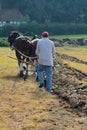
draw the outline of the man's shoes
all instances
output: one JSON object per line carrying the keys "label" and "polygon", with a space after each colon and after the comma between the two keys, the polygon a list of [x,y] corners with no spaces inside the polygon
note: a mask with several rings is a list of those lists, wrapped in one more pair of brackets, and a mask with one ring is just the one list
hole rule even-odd
{"label": "man's shoes", "polygon": [[36,81],[39,82],[38,76],[36,76]]}
{"label": "man's shoes", "polygon": [[45,85],[43,84],[41,84],[40,83],[39,88],[41,88]]}
{"label": "man's shoes", "polygon": [[55,92],[52,90],[49,91],[48,89],[47,91],[52,94],[53,93]]}
{"label": "man's shoes", "polygon": [[46,79],[44,79],[44,87],[46,87]]}

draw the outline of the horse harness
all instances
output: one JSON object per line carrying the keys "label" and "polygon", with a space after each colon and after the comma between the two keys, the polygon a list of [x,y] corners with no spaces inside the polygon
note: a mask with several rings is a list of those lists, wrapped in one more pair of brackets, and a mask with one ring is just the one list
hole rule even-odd
{"label": "horse harness", "polygon": [[[37,61],[38,60],[38,56],[34,57],[30,57],[24,54],[16,48],[17,47],[12,46],[12,49],[14,49],[20,54],[22,54],[20,55],[26,58],[30,60],[29,61],[25,61],[21,60],[19,61],[27,64],[32,64],[33,65],[35,59]],[[16,60],[17,60],[17,59],[9,55],[8,56],[8,57],[13,59]]]}

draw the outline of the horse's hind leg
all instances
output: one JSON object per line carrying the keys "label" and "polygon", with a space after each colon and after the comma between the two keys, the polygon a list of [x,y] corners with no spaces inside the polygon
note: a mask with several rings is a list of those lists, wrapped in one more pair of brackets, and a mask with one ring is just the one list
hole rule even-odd
{"label": "horse's hind leg", "polygon": [[28,77],[28,70],[29,72],[28,67],[28,62],[26,65],[26,74]]}
{"label": "horse's hind leg", "polygon": [[21,57],[21,56],[16,50],[16,56],[18,60],[19,72],[19,76],[22,77],[23,77],[23,72],[24,68],[23,70],[23,65]]}
{"label": "horse's hind leg", "polygon": [[20,77],[21,77],[25,76],[23,74],[23,63],[21,61],[19,64],[19,73]]}
{"label": "horse's hind leg", "polygon": [[29,72],[28,67],[28,63],[26,63],[26,70],[24,71],[26,71],[24,76],[24,80],[26,80],[28,77],[28,70]]}

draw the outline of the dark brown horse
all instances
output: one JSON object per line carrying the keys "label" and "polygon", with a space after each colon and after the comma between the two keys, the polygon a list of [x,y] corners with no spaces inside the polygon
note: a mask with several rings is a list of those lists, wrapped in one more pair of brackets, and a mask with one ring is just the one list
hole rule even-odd
{"label": "dark brown horse", "polygon": [[[26,79],[28,75],[28,65],[32,60],[33,62],[35,58],[36,60],[36,53],[35,55],[36,46],[38,39],[33,41],[29,41],[31,40],[26,36],[21,35],[18,31],[12,31],[8,37],[8,42],[10,43],[10,47],[13,51],[14,48],[16,56],[18,61],[19,69],[19,71],[20,77],[24,77],[24,79]],[[23,68],[23,63],[26,63],[26,67],[24,67]],[[25,68],[25,76],[23,73],[24,69]]]}

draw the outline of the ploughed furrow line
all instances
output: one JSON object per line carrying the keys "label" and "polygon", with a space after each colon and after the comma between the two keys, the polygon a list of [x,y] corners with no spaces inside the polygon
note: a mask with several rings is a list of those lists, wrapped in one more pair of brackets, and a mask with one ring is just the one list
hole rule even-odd
{"label": "ploughed furrow line", "polygon": [[87,66],[87,61],[84,61],[75,57],[66,55],[67,54],[61,54],[57,52],[56,55],[62,59],[67,59],[71,61],[83,64],[86,64]]}
{"label": "ploughed furrow line", "polygon": [[69,65],[63,64],[62,65],[62,61],[60,57],[59,58],[59,54],[57,58],[56,56],[56,64],[54,68],[53,79],[53,84],[55,93],[59,95],[62,99],[66,100],[71,106],[80,116],[85,115],[87,115],[87,85],[86,85],[80,81],[87,78],[87,74],[84,73],[78,70],[68,66]]}

